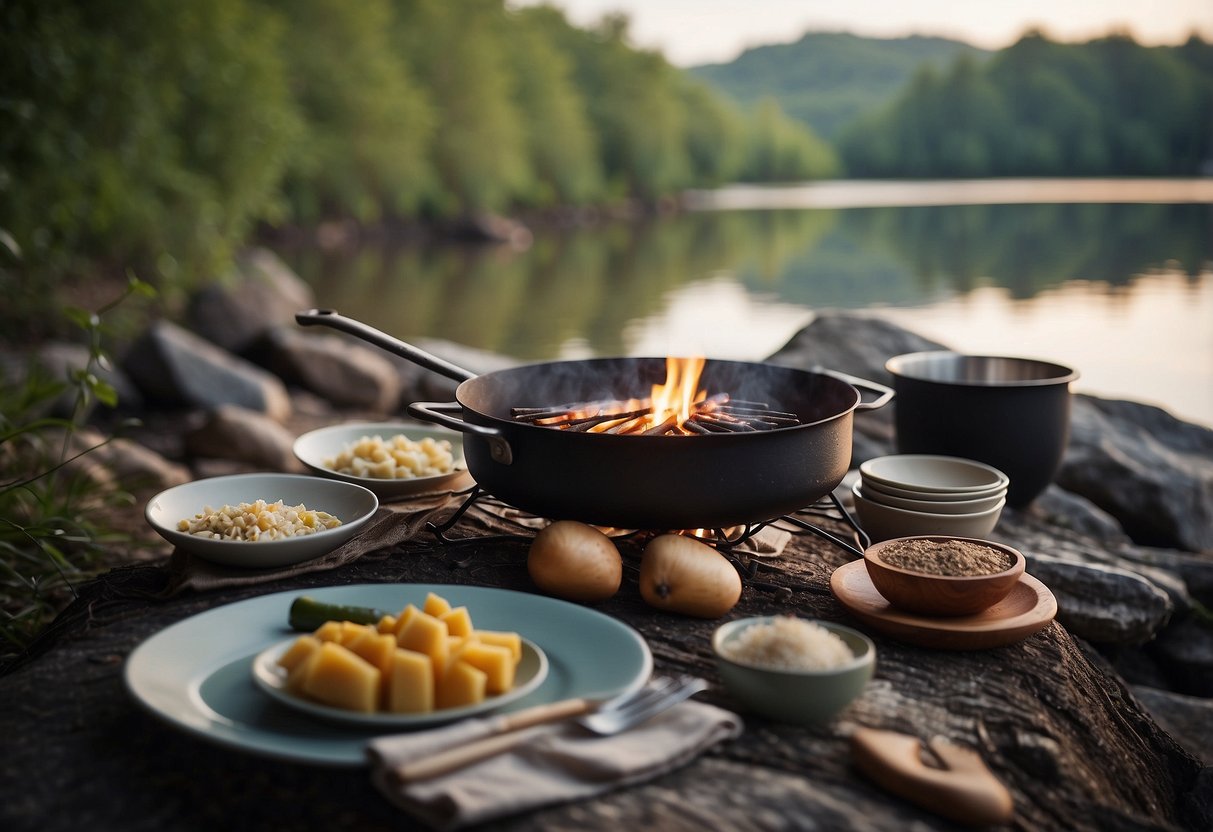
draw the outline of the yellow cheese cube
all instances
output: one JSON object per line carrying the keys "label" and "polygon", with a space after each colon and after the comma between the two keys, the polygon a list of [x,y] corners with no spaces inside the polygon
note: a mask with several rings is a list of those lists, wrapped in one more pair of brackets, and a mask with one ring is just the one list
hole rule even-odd
{"label": "yellow cheese cube", "polygon": [[391,670],[393,654],[397,648],[396,637],[392,634],[381,634],[372,630],[357,638],[346,646],[353,652],[381,671],[381,702],[387,702],[388,678]]}
{"label": "yellow cheese cube", "polygon": [[507,647],[511,652],[515,662],[520,661],[522,653],[521,639],[518,633],[481,630],[473,630],[473,637],[485,644]]}
{"label": "yellow cheese cube", "polygon": [[301,689],[304,694],[322,703],[358,712],[371,713],[376,711],[381,691],[380,671],[348,649],[334,642],[324,642],[307,663],[308,671],[301,684]]}
{"label": "yellow cheese cube", "polygon": [[360,638],[367,633],[375,633],[376,629],[370,625],[360,624],[349,621],[340,621],[339,643],[343,645],[348,645]]}
{"label": "yellow cheese cube", "polygon": [[424,654],[401,648],[397,648],[393,653],[388,684],[387,710],[396,713],[426,713],[432,711],[435,705],[435,679],[432,661]]}
{"label": "yellow cheese cube", "polygon": [[375,627],[379,632],[385,634],[394,634],[397,626],[397,617],[390,615],[383,615]]}
{"label": "yellow cheese cube", "polygon": [[435,695],[435,706],[439,709],[461,707],[476,704],[483,701],[486,695],[487,674],[464,661],[457,661],[437,681]]}
{"label": "yellow cheese cube", "polygon": [[398,641],[404,629],[408,626],[414,616],[422,611],[412,604],[408,604],[398,615],[396,619],[395,631]]}
{"label": "yellow cheese cube", "polygon": [[459,661],[472,665],[486,674],[486,692],[491,695],[503,693],[514,687],[515,669],[516,665],[509,647],[470,642],[461,650],[459,657]]}
{"label": "yellow cheese cube", "polygon": [[437,616],[447,624],[449,633],[453,636],[469,636],[473,631],[472,620],[465,606],[459,606]]}
{"label": "yellow cheese cube", "polygon": [[409,621],[403,630],[397,634],[398,646],[428,655],[433,663],[436,675],[442,674],[447,664],[449,653],[448,631],[446,623],[424,612],[417,612]]}
{"label": "yellow cheese cube", "polygon": [[423,611],[435,617],[439,617],[443,614],[451,610],[451,604],[445,599],[432,592],[428,592],[423,607]]}
{"label": "yellow cheese cube", "polygon": [[313,636],[321,641],[325,641],[340,642],[342,633],[342,622],[334,620],[327,621],[314,631]]}
{"label": "yellow cheese cube", "polygon": [[312,635],[305,635],[299,637],[283,654],[276,663],[289,672],[304,661],[312,652],[320,646],[321,641]]}

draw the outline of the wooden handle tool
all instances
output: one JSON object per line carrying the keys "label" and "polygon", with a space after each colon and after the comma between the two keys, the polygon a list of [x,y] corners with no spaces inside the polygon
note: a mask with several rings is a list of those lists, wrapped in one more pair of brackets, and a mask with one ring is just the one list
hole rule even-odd
{"label": "wooden handle tool", "polygon": [[425,758],[396,767],[392,773],[401,784],[437,777],[499,754],[520,743],[529,736],[525,729],[583,715],[597,707],[600,703],[595,700],[575,698],[535,706],[501,717],[497,731],[487,736],[436,753]]}
{"label": "wooden handle tool", "polygon": [[1009,822],[1013,814],[1013,802],[1010,792],[988,769],[976,752],[938,737],[928,743],[945,767],[941,769],[928,766],[921,759],[922,746],[918,738],[894,732],[859,727],[851,737],[852,756],[861,771],[885,789],[924,808],[960,823],[975,826],[1003,824]]}

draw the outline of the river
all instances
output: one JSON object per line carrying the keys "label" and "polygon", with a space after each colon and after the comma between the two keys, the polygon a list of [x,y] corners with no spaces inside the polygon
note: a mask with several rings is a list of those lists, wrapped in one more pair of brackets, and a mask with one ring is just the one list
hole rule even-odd
{"label": "river", "polygon": [[839,310],[881,316],[963,352],[1043,357],[1080,370],[1076,391],[1158,404],[1183,419],[1213,426],[1213,180],[1194,180],[1000,180],[957,182],[836,182],[768,188],[740,186],[688,195],[688,212],[640,221],[601,223],[566,231],[538,230],[529,249],[458,245],[366,245],[355,248],[280,247],[279,254],[315,288],[318,301],[403,338],[440,338],[528,360],[616,355],[702,354],[711,357],[761,361],[822,311]]}

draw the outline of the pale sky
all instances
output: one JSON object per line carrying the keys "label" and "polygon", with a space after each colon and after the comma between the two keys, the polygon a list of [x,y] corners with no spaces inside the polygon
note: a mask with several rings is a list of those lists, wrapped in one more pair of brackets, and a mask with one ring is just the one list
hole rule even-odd
{"label": "pale sky", "polygon": [[1015,42],[1027,29],[1038,28],[1057,41],[1085,40],[1115,31],[1127,31],[1143,44],[1179,44],[1195,31],[1207,41],[1213,41],[1213,0],[908,0],[508,0],[514,6],[545,4],[562,8],[574,25],[591,25],[608,12],[623,11],[630,17],[633,46],[660,50],[671,63],[682,66],[733,61],[746,47],[796,41],[806,31],[847,31],[864,36],[889,37],[920,34],[950,36],[986,48],[1001,48]]}

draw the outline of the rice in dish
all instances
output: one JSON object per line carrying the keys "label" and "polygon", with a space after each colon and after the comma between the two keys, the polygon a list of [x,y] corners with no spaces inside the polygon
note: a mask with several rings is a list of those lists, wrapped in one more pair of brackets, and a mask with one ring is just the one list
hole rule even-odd
{"label": "rice in dish", "polygon": [[251,503],[241,503],[235,506],[225,505],[218,509],[208,506],[194,517],[180,520],[177,526],[178,531],[207,538],[249,542],[285,539],[324,531],[341,525],[341,520],[326,512],[309,509],[304,505],[286,506],[281,500],[274,502],[258,500]]}
{"label": "rice in dish", "polygon": [[323,459],[324,467],[349,476],[378,479],[403,479],[450,474],[456,469],[451,442],[427,437],[415,442],[403,434],[397,434],[385,440],[380,436],[364,436],[349,445],[335,457]]}
{"label": "rice in dish", "polygon": [[766,623],[749,626],[720,646],[720,652],[725,658],[748,665],[783,671],[818,671],[834,669],[852,662],[856,656],[839,636],[816,623],[792,616],[780,615]]}

